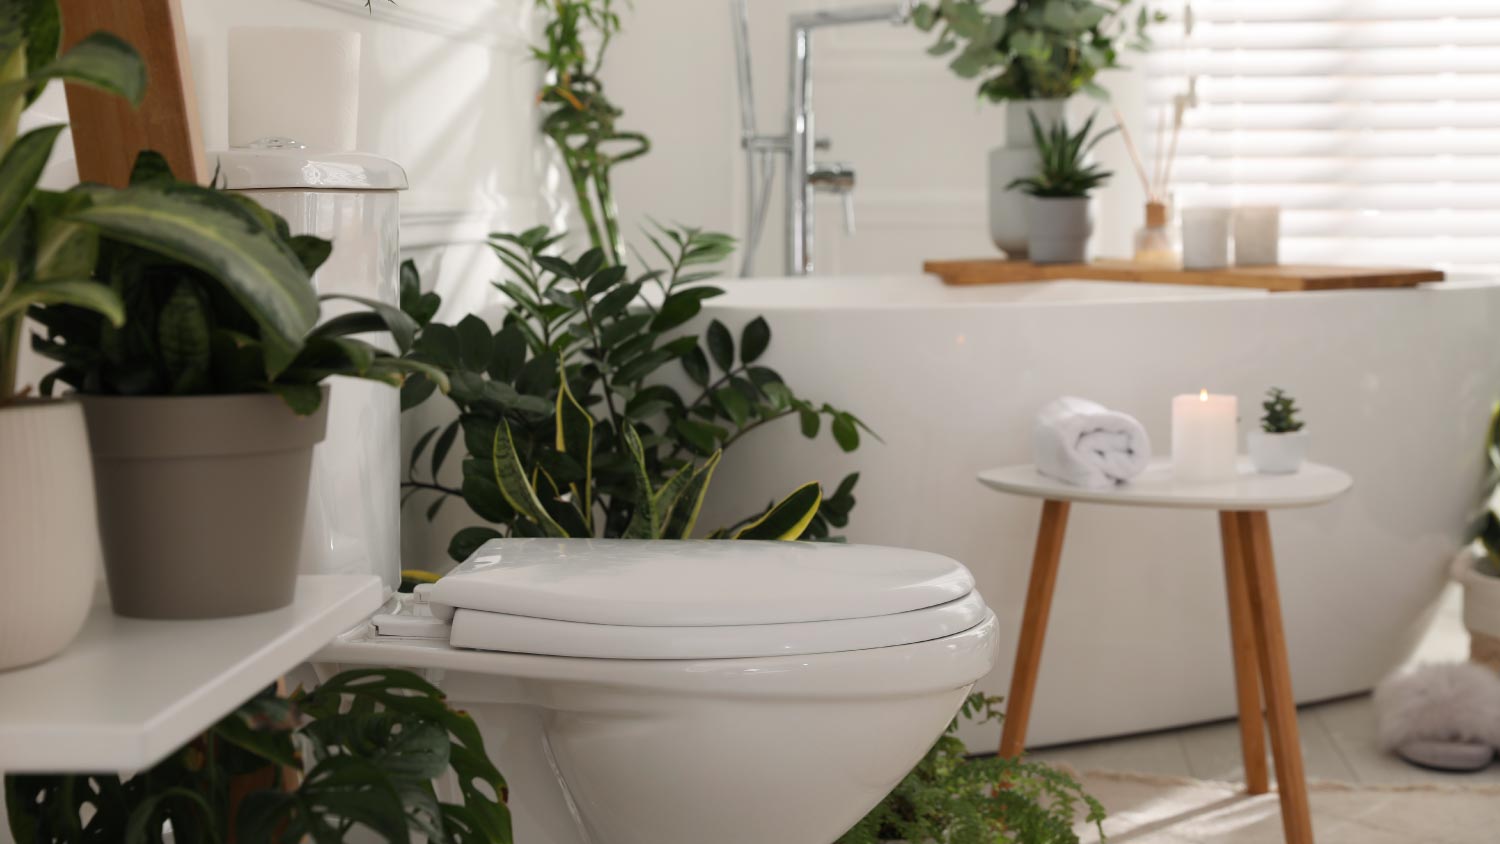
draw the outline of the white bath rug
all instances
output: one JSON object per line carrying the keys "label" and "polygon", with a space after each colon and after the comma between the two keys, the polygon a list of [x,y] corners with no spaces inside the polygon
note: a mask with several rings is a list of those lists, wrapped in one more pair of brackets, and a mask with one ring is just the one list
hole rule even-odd
{"label": "white bath rug", "polygon": [[[1104,829],[1109,844],[1283,844],[1277,794],[1248,796],[1239,784],[1137,774],[1090,771],[1080,776],[1086,790],[1103,802],[1109,813]],[[1317,844],[1494,844],[1500,840],[1500,786],[1364,786],[1313,781],[1308,787]],[[1081,830],[1085,844],[1097,844],[1097,831]]]}

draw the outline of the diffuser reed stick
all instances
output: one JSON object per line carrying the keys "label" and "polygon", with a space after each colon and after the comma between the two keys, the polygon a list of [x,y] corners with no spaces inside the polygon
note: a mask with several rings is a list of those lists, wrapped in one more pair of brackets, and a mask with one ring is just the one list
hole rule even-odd
{"label": "diffuser reed stick", "polygon": [[1120,131],[1134,167],[1151,202],[1158,202],[1159,198],[1153,188],[1151,179],[1147,173],[1144,163],[1123,116],[1118,108],[1113,108],[1113,114],[1116,124]]}

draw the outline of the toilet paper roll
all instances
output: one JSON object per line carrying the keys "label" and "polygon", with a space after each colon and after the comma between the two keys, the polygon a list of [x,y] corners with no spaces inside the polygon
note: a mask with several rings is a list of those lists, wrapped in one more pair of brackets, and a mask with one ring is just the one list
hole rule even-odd
{"label": "toilet paper roll", "polygon": [[243,147],[268,137],[290,138],[311,149],[338,151],[355,150],[359,97],[360,35],[354,32],[286,27],[236,27],[229,30],[229,145]]}

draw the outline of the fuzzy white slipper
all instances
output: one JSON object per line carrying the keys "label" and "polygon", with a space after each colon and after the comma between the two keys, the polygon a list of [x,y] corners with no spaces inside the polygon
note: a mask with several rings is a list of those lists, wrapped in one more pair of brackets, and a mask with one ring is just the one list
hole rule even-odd
{"label": "fuzzy white slipper", "polygon": [[1476,771],[1489,765],[1500,745],[1500,675],[1475,663],[1428,664],[1390,676],[1375,689],[1374,701],[1377,713],[1378,738],[1383,749],[1396,753],[1415,765],[1449,771]]}

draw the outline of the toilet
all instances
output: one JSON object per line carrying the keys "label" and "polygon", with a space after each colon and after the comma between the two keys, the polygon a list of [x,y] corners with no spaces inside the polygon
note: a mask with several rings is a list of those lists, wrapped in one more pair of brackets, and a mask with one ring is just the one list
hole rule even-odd
{"label": "toilet", "polygon": [[450,574],[412,594],[395,595],[382,611],[320,651],[313,666],[321,678],[351,667],[388,666],[414,670],[444,690],[451,705],[472,715],[482,732],[488,754],[507,778],[516,844],[830,844],[887,794],[943,732],[974,683],[989,671],[997,654],[996,622],[963,565],[934,553],[882,547],[808,542],[658,541],[518,538],[490,540]]}

